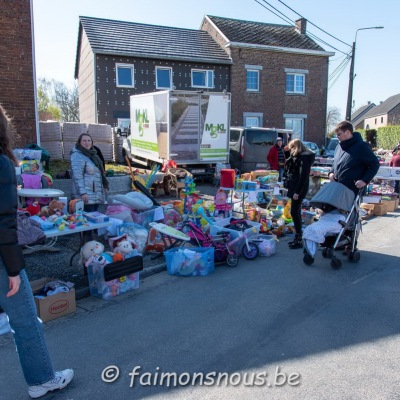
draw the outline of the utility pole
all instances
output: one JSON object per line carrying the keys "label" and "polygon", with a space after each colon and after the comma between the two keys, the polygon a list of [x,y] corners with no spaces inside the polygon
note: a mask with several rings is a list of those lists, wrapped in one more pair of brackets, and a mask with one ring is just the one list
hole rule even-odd
{"label": "utility pole", "polygon": [[354,72],[354,64],[355,54],[356,42],[354,41],[353,43],[351,55],[351,62],[349,75],[348,96],[347,100],[346,117],[346,121],[351,121],[352,98],[353,94],[353,90]]}
{"label": "utility pole", "polygon": [[351,59],[350,71],[349,76],[348,96],[347,100],[346,117],[345,119],[348,121],[351,121],[351,115],[353,96],[353,82],[355,77],[354,72],[355,54],[357,35],[358,31],[362,30],[377,29],[382,29],[385,27],[379,26],[375,26],[377,27],[372,27],[360,28],[356,30],[355,39],[352,46]]}

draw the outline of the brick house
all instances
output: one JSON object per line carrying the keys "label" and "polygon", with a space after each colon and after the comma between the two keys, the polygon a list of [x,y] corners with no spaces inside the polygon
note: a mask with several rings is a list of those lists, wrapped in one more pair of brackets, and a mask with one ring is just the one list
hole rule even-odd
{"label": "brick house", "polygon": [[230,74],[231,60],[229,56],[211,37],[207,32],[203,31],[94,18],[80,17],[75,72],[75,77],[78,81],[80,116],[81,122],[106,124],[116,126],[127,121],[130,117],[129,103],[130,95],[174,88],[178,90],[230,91]]}
{"label": "brick house", "polygon": [[27,144],[37,142],[36,131],[36,116],[33,63],[33,51],[32,32],[33,28],[31,9],[32,4],[30,0],[17,0],[13,1],[5,0],[0,0],[0,23],[1,27],[0,58],[1,71],[0,78],[0,102],[12,118],[17,134],[15,139],[14,147],[23,147]]}
{"label": "brick house", "polygon": [[377,129],[380,127],[395,125],[400,125],[400,94],[398,94],[388,98],[383,102],[376,106],[370,109],[363,117],[364,129]]}
{"label": "brick house", "polygon": [[306,35],[306,19],[296,20],[296,26],[278,25],[224,18],[206,15],[201,23],[201,30],[207,31],[226,52],[232,60],[230,89],[232,94],[231,113],[231,125],[258,126],[293,129],[297,137],[323,145],[326,127],[328,67],[329,59],[335,53],[327,52]]}
{"label": "brick house", "polygon": [[355,130],[358,129],[364,129],[364,122],[365,116],[370,110],[376,106],[375,104],[368,101],[369,102],[365,105],[360,107],[355,111],[351,114],[351,123],[352,123]]}

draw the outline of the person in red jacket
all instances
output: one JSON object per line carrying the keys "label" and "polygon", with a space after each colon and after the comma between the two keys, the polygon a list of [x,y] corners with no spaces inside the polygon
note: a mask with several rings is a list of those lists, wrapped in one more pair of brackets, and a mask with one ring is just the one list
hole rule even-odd
{"label": "person in red jacket", "polygon": [[285,163],[285,156],[283,146],[283,142],[282,138],[278,137],[276,140],[276,145],[272,146],[267,156],[267,161],[269,162],[271,169],[279,172],[279,181],[282,181],[284,171]]}
{"label": "person in red jacket", "polygon": [[[395,150],[389,164],[390,167],[400,167],[400,150],[398,149],[399,150]],[[400,181],[398,180],[395,181],[394,191],[399,195],[399,185]]]}

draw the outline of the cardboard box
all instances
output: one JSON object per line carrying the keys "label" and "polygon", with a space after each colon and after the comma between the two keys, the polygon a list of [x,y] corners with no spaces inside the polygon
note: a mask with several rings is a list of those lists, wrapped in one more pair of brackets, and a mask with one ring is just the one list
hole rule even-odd
{"label": "cardboard box", "polygon": [[399,203],[397,197],[396,199],[388,200],[382,200],[382,204],[385,204],[386,206],[387,212],[395,212],[393,211],[397,210]]}
{"label": "cardboard box", "polygon": [[400,167],[392,167],[391,170],[391,175],[390,175],[391,177],[400,178]]}
{"label": "cardboard box", "polygon": [[363,196],[362,201],[362,203],[377,204],[381,203],[381,196]]}
{"label": "cardboard box", "polygon": [[98,223],[107,222],[109,221],[109,217],[106,215],[96,211],[94,212],[84,212],[83,215],[89,222]]}
{"label": "cardboard box", "polygon": [[387,208],[386,204],[375,204],[373,209],[372,214],[376,216],[381,216],[386,214],[387,212]]}
{"label": "cardboard box", "polygon": [[391,169],[393,168],[386,166],[380,166],[376,175],[382,177],[390,177],[391,175]]}
{"label": "cardboard box", "polygon": [[[34,297],[35,302],[37,309],[38,317],[44,322],[52,320],[71,313],[75,312],[76,310],[75,289],[72,289],[68,292],[64,292],[55,294],[44,298],[40,298]],[[42,278],[37,280],[30,282],[32,290],[34,295],[38,293],[44,286],[48,282],[55,280],[51,278]]]}

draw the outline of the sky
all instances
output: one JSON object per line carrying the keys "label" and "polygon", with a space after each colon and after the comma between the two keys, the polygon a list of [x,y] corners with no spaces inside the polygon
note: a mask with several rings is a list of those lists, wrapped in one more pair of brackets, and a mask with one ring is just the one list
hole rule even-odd
{"label": "sky", "polygon": [[[344,119],[346,109],[349,77],[351,47],[356,38],[356,48],[354,60],[354,70],[355,76],[353,92],[354,111],[370,101],[377,104],[389,97],[400,93],[400,81],[398,72],[400,64],[400,53],[399,49],[400,27],[398,20],[400,13],[400,1],[394,0],[367,1],[363,0],[337,0],[330,2],[322,0],[168,0],[44,0],[33,0],[36,72],[37,78],[53,79],[63,82],[71,88],[74,83],[74,73],[79,23],[79,16],[86,16],[192,29],[199,29],[204,15],[210,15],[276,24],[289,25],[302,16],[308,20],[307,31],[335,48],[317,41],[326,51],[335,52],[334,56],[330,57],[328,91],[328,107],[337,107]],[[384,29],[380,29],[356,30],[383,25]],[[339,40],[333,38],[317,28],[322,29]]]}

